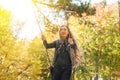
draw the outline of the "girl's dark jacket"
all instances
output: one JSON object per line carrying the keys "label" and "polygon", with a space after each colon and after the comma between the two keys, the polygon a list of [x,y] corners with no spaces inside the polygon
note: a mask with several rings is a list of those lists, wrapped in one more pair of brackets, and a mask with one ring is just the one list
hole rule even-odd
{"label": "girl's dark jacket", "polygon": [[[73,45],[72,47],[69,43],[68,45],[68,41],[65,41],[65,43],[67,46],[70,56],[71,62],[72,62],[72,66],[73,68],[79,66],[81,62],[80,53],[76,52],[75,51],[75,46]],[[61,40],[57,39],[59,40],[55,40],[55,41],[51,43],[47,43],[46,39],[44,42],[43,40],[43,43],[46,48],[46,49],[51,48],[55,48],[55,50],[53,60],[52,66],[54,67],[54,64],[59,53],[59,49],[61,45]]]}

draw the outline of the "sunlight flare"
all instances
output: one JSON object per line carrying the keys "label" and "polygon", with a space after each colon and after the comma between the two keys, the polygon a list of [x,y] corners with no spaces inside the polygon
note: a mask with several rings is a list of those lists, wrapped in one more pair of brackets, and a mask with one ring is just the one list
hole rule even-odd
{"label": "sunlight flare", "polygon": [[[0,0],[0,4],[1,4],[3,9],[7,9],[7,10],[11,11],[12,15],[13,22],[14,21],[24,22],[24,25],[21,26],[22,28],[19,34],[18,35],[19,38],[31,40],[32,39],[36,36],[39,36],[40,34],[38,26],[36,22],[35,14],[34,14],[32,6],[32,1],[30,0],[11,0],[13,1],[9,0]],[[15,27],[17,26],[13,26],[11,27]]]}

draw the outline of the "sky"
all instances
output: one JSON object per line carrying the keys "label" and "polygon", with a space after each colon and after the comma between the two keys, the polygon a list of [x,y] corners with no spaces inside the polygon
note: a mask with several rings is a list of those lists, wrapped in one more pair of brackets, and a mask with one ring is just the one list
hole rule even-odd
{"label": "sky", "polygon": [[[102,1],[104,0],[91,0],[91,2],[92,4],[97,3]],[[117,0],[106,0],[108,5],[109,4],[110,4],[114,2],[115,1],[119,1]],[[84,1],[90,1],[88,0],[81,0]]]}
{"label": "sky", "polygon": [[[24,26],[22,26],[22,29],[19,34],[18,37],[22,39],[32,40],[35,36],[39,36],[40,35],[40,31],[38,25],[36,21],[35,15],[32,5],[33,7],[32,1],[30,0],[0,0],[0,6],[1,4],[3,9],[7,9],[7,10],[11,11],[13,16],[12,16],[14,20],[19,20],[17,21],[25,22]],[[49,10],[45,10],[45,8],[41,6],[41,9],[43,9],[43,13],[44,12],[49,14],[50,11]],[[91,0],[92,2],[92,4],[97,3],[103,0]],[[118,0],[107,0],[107,3],[110,4]],[[44,23],[41,23],[40,27],[43,31],[44,25]],[[57,21],[52,21],[56,23],[57,22],[60,22],[60,24],[62,23],[59,21],[63,21],[60,19]],[[86,1],[84,0],[83,0],[81,1]]]}
{"label": "sky", "polygon": [[25,23],[23,27],[22,25],[22,30],[20,32],[18,37],[24,39],[25,39],[25,38],[29,40],[30,39],[31,40],[32,39],[37,35],[39,35],[40,31],[38,25],[35,23],[37,23],[35,17],[32,7],[31,0],[0,0],[0,4],[1,4],[3,9],[6,9],[11,11],[13,16],[12,16],[14,20],[16,20],[20,22],[24,22]]}

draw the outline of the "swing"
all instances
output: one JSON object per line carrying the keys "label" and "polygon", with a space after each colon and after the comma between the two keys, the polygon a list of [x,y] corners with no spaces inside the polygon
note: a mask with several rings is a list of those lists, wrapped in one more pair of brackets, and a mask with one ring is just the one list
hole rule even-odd
{"label": "swing", "polygon": [[[42,36],[42,30],[41,30],[41,27],[40,28],[39,21],[38,22],[37,16],[33,8],[33,6],[32,7],[35,17],[37,24],[38,25],[39,29]],[[51,62],[49,55],[48,55],[48,50],[45,48],[46,49],[46,56],[47,56],[47,59],[50,64]],[[74,75],[76,70],[75,69],[73,69],[73,73],[72,74],[74,78]],[[54,69],[51,67],[49,69],[50,70],[50,74],[52,74],[52,69]],[[71,32],[71,30],[70,33],[73,38],[74,39],[74,38]],[[74,40],[76,44],[76,40]],[[68,22],[67,22],[68,25]],[[68,27],[68,28],[70,28]],[[70,29],[69,29],[70,30]],[[50,66],[50,65],[49,66]],[[52,77],[52,76],[51,77]]]}
{"label": "swing", "polygon": [[[45,53],[46,53],[47,59],[48,60],[48,68],[47,69],[50,71],[50,77],[52,79],[52,71],[53,71],[53,68],[51,67],[51,64],[50,65],[51,61],[49,55],[48,55],[48,50],[45,48]],[[33,8],[34,6],[32,5],[32,9],[34,13],[34,14],[37,24],[38,25],[41,35],[43,35],[42,30],[41,30],[41,26],[39,25],[39,22],[37,18],[37,16]],[[32,3],[31,3],[32,4]]]}
{"label": "swing", "polygon": [[[43,35],[41,28],[40,24],[39,26],[39,20],[38,22],[37,16],[33,8],[33,4],[32,7],[32,9],[34,13],[36,21],[40,31],[41,35]],[[48,58],[47,58],[49,62],[51,62],[48,54],[48,51],[45,47],[46,51],[46,56],[48,56]]]}

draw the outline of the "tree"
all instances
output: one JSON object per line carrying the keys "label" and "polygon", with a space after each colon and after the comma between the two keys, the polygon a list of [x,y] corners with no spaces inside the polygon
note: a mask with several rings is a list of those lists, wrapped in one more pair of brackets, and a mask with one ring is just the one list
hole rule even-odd
{"label": "tree", "polygon": [[11,15],[12,15],[9,11],[5,10],[0,7],[0,77],[1,75],[0,79],[3,80],[15,80],[21,76],[22,73],[23,75],[23,72],[27,70],[31,65],[32,64],[27,63],[29,59],[25,57],[27,56],[26,54],[27,42],[23,40],[19,41],[14,35],[12,31],[11,22]]}
{"label": "tree", "polygon": [[[96,76],[95,79],[96,80],[97,80],[100,75],[106,80],[106,79],[110,79],[112,72],[116,71],[117,69],[119,72],[120,67],[118,66],[120,66],[118,60],[119,62],[120,57],[119,52],[120,54],[119,47],[119,35],[120,35],[119,31],[118,20],[116,15],[118,15],[117,10],[115,7],[117,7],[116,4],[118,3],[114,3],[113,5],[112,3],[112,9],[110,6],[102,7],[102,5],[101,4],[97,4],[96,7],[96,14],[94,16],[90,16],[78,17],[74,16],[70,17],[69,22],[70,23],[69,26],[73,26],[74,27],[70,30],[76,30],[72,32],[78,32],[73,34],[77,35],[76,36],[78,40],[78,41],[83,47],[85,51],[85,55],[84,56],[86,57],[85,62],[86,62],[85,65],[87,69],[89,72],[88,74],[92,76]],[[79,71],[77,74],[78,74],[81,72]],[[101,11],[98,10],[102,9],[101,10]],[[83,76],[86,77],[88,76]]]}
{"label": "tree", "polygon": [[15,49],[14,45],[16,40],[12,35],[12,32],[10,27],[11,13],[9,11],[1,9],[3,8],[1,6],[0,9],[0,77],[1,75],[0,79],[4,79],[9,78],[14,76],[12,75],[8,75],[12,73],[11,72],[10,68],[13,64],[12,58],[13,58],[15,57],[11,54],[14,54],[14,47]]}

